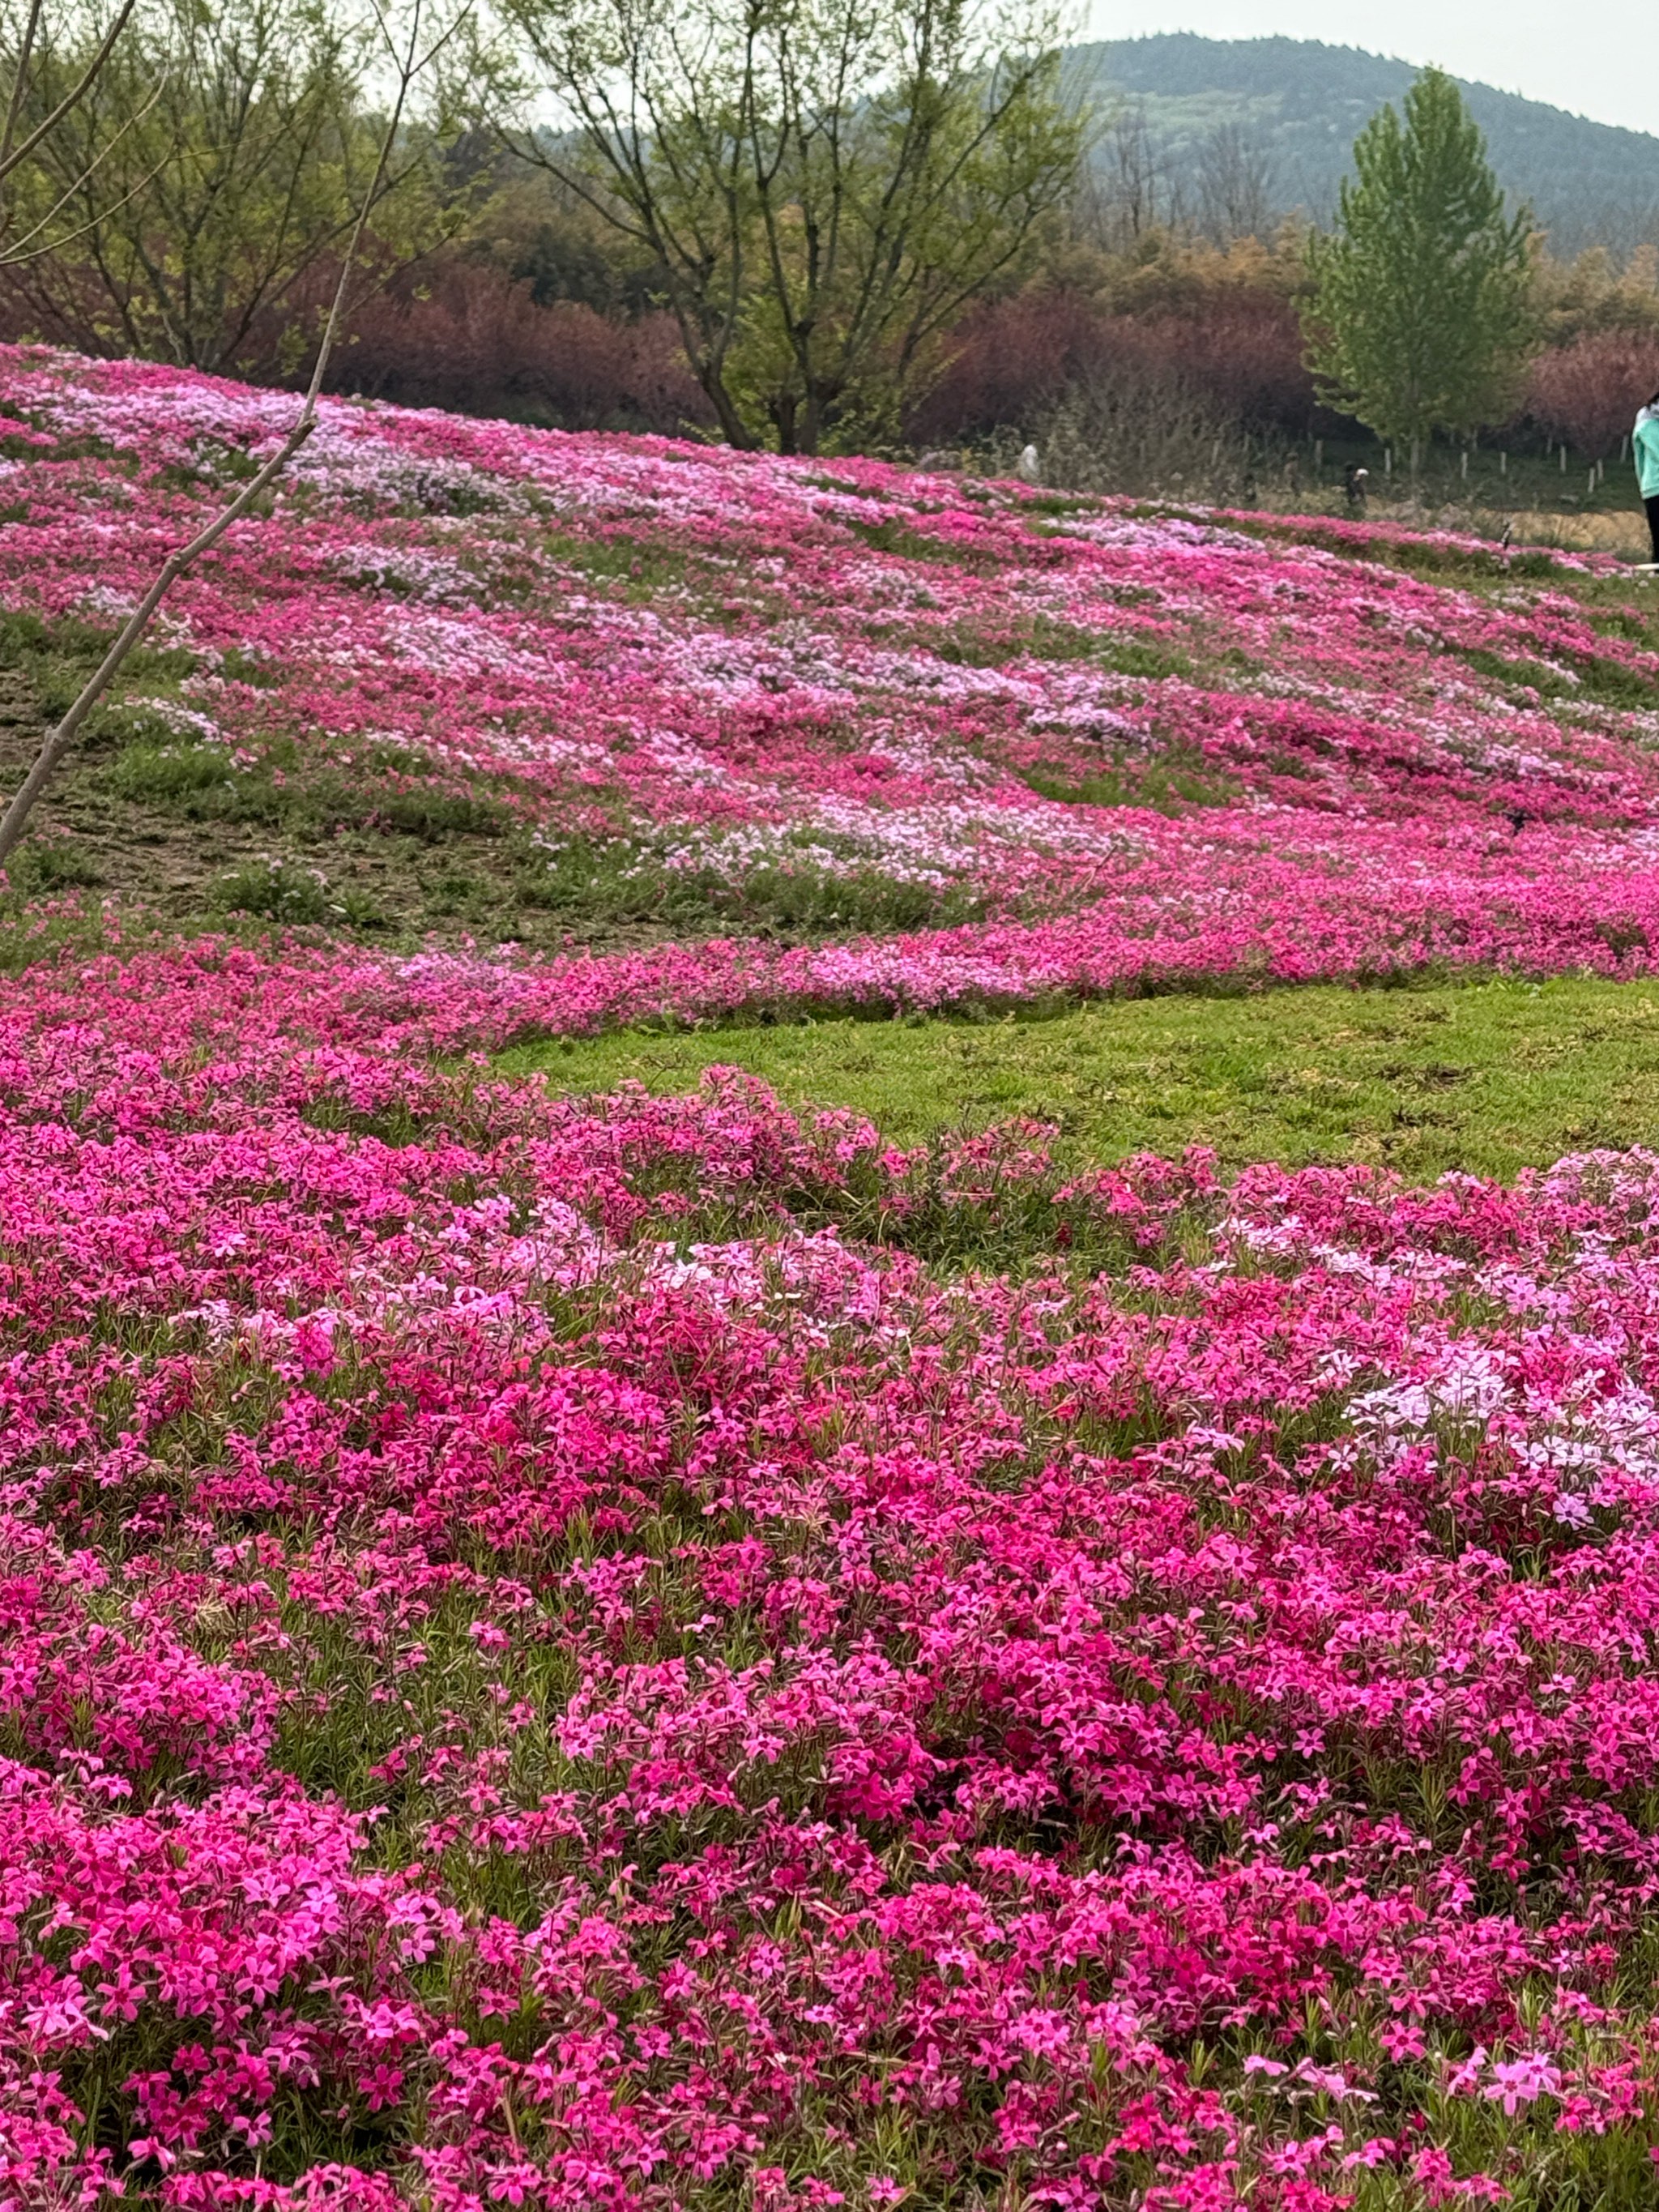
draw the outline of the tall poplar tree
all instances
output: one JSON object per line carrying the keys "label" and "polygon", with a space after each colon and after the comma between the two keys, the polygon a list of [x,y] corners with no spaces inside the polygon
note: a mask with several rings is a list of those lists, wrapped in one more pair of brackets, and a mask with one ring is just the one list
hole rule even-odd
{"label": "tall poplar tree", "polygon": [[1312,285],[1305,312],[1311,366],[1324,398],[1407,450],[1415,483],[1425,447],[1436,430],[1467,435],[1509,412],[1532,347],[1530,210],[1508,211],[1480,134],[1455,82],[1438,69],[1423,70],[1405,96],[1403,117],[1391,104],[1377,112],[1354,143],[1352,176],[1342,183],[1337,229],[1310,242]]}

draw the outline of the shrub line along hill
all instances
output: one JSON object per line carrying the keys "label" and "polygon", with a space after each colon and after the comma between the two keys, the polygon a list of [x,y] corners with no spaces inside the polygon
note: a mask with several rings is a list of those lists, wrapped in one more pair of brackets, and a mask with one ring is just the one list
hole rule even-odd
{"label": "shrub line along hill", "polygon": [[[1604,558],[1505,559],[1457,536],[1067,499],[856,460],[811,464],[338,404],[284,485],[188,580],[38,821],[7,895],[0,1036],[0,2194],[20,2205],[241,2212],[1421,2212],[1646,2207],[1659,2148],[1653,1900],[1659,1765],[1659,1158],[1645,1149],[1659,1041],[1659,632],[1651,600]],[[11,769],[162,555],[283,434],[292,402],[214,380],[14,349],[0,353],[0,647]]]}

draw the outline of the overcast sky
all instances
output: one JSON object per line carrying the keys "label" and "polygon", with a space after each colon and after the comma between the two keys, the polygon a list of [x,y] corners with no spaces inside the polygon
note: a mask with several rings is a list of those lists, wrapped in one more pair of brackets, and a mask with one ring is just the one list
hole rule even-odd
{"label": "overcast sky", "polygon": [[1109,39],[1179,29],[1228,40],[1277,34],[1363,47],[1417,64],[1437,63],[1458,76],[1487,82],[1605,121],[1659,134],[1659,8],[1638,6],[1637,0],[1088,0],[1087,35]]}

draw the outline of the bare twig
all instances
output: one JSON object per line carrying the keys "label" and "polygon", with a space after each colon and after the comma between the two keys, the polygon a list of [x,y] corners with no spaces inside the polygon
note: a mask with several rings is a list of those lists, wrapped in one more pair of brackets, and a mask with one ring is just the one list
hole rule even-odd
{"label": "bare twig", "polygon": [[89,157],[73,180],[30,229],[12,239],[0,228],[0,265],[11,269],[60,251],[138,197],[165,167],[165,157],[116,200],[102,204],[96,213],[69,231],[52,231],[52,225],[76,194],[82,191],[125,136],[144,120],[160,99],[162,87],[158,84],[144,104],[123,121],[106,143]]}
{"label": "bare twig", "polygon": [[86,100],[109,63],[135,12],[138,0],[122,0],[75,82],[33,127],[25,127],[25,115],[48,45],[43,43],[49,27],[44,0],[29,0],[28,10],[11,62],[11,80],[0,137],[0,265],[13,266],[37,257],[22,249],[48,228],[76,190],[84,186],[98,162],[94,159],[21,241],[10,239],[9,179]]}
{"label": "bare twig", "polygon": [[29,71],[42,20],[44,0],[32,0],[27,18],[20,42],[3,135],[0,135],[0,177],[9,169],[17,128],[27,94]]}
{"label": "bare twig", "polygon": [[137,4],[137,0],[125,0],[77,82],[20,144],[13,143],[16,118],[33,42],[35,15],[32,15],[29,37],[21,55],[3,144],[0,148],[0,179],[19,166],[82,100],[106,65]]}
{"label": "bare twig", "polygon": [[44,741],[27,775],[0,821],[0,868],[3,866],[21,839],[40,794],[70,749],[85,722],[138,644],[169,592],[276,481],[315,428],[319,399],[344,312],[346,298],[371,212],[376,204],[412,84],[459,30],[465,10],[424,53],[419,44],[423,0],[414,0],[408,41],[399,52],[377,7],[377,17],[397,68],[398,88],[372,177],[359,209],[299,415],[280,447],[234,498],[191,538],[169,556],[84,688]]}

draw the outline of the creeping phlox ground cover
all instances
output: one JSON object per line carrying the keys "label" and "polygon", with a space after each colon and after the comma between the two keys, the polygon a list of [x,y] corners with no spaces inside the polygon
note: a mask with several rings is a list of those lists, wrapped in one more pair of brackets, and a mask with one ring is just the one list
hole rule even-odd
{"label": "creeping phlox ground cover", "polygon": [[[497,794],[538,851],[548,896],[580,914],[590,887],[724,886],[739,917],[806,881],[842,945],[681,949],[584,970],[477,981],[512,1000],[502,1018],[559,1027],[798,1003],[942,1005],[1237,976],[1341,977],[1444,963],[1627,970],[1659,939],[1657,655],[1641,617],[1595,601],[1595,563],[1522,556],[1352,525],[1172,517],[847,461],[807,465],[647,440],[579,436],[335,403],[268,514],[248,517],[170,603],[164,637],[194,657],[192,674],[152,714],[147,743],[178,750],[177,780],[247,777],[276,757],[396,787],[400,775]],[[294,400],[159,368],[0,351],[0,592],[17,611],[108,627],[132,605],[160,557],[281,435]]]}
{"label": "creeping phlox ground cover", "polygon": [[1036,1125],[902,1153],[846,1113],[798,1119],[746,1079],[714,1076],[694,1098],[575,1101],[400,1058],[363,1012],[343,1043],[327,999],[244,951],[29,971],[0,1011],[0,2193],[13,2204],[93,2204],[117,2189],[171,2206],[1103,2206],[1649,2203],[1659,2101],[1651,1995],[1659,1777],[1659,1158],[1585,1155],[1508,1187],[1458,1175],[1413,1191],[1370,1169],[1249,1170],[1224,1189],[1206,1152],[1061,1177]]}
{"label": "creeping phlox ground cover", "polygon": [[[498,794],[568,891],[585,869],[758,884],[803,871],[938,927],[835,944],[723,941],[559,958],[183,942],[27,969],[0,1006],[0,2205],[313,2208],[1095,2208],[1646,2207],[1658,2173],[1659,1156],[1593,1152],[1505,1185],[1459,1173],[1414,1189],[1370,1167],[1218,1170],[1206,1151],[1079,1172],[1035,1123],[900,1150],[852,1114],[799,1115],[732,1073],[690,1097],[568,1100],[476,1063],[514,1039],[653,1018],[921,1007],[1480,965],[1634,973],[1658,940],[1653,653],[1594,565],[1529,574],[1459,541],[1080,506],[852,462],[807,465],[336,405],[283,490],[169,605],[185,676],[150,707],[144,742],[234,778],[272,753]],[[108,628],[179,533],[280,434],[294,402],[168,371],[5,353],[0,586],[9,615]]]}

